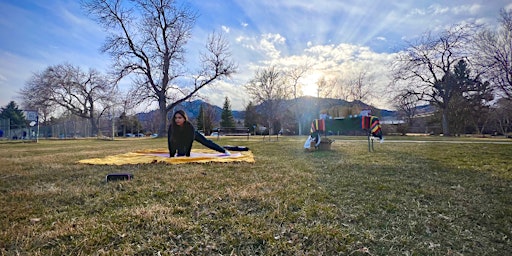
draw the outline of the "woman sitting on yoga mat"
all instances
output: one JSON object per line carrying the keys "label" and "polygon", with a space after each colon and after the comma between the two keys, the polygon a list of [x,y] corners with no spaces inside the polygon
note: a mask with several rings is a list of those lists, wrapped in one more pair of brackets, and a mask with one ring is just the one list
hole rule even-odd
{"label": "woman sitting on yoga mat", "polygon": [[198,132],[195,129],[188,119],[186,113],[182,110],[177,110],[174,114],[170,125],[168,129],[168,146],[170,154],[170,157],[179,156],[190,156],[192,145],[194,140],[209,148],[227,155],[230,155],[230,152],[208,139]]}

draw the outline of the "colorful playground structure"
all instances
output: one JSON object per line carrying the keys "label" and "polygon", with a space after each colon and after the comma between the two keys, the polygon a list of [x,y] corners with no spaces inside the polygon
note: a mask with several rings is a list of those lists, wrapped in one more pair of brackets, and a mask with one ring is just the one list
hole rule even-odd
{"label": "colorful playground structure", "polygon": [[[363,135],[367,137],[368,144],[368,148],[370,152],[374,151],[373,142],[377,140],[382,143],[384,139],[383,138],[382,130],[379,117],[371,115],[371,110],[363,110],[360,115],[352,116],[348,118],[336,118],[332,119],[328,118],[315,119],[311,124],[310,134],[304,145],[304,148],[326,149],[330,149],[330,146],[333,141],[327,138],[328,135]],[[327,142],[329,146],[324,146]]]}

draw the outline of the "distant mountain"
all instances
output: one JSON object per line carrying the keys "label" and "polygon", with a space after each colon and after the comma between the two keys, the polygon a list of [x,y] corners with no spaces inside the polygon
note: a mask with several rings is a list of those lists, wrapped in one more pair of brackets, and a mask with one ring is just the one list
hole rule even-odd
{"label": "distant mountain", "polygon": [[429,105],[425,105],[417,106],[416,109],[416,114],[419,115],[431,114],[435,112],[436,110],[436,109],[433,105],[427,104]]}
{"label": "distant mountain", "polygon": [[[222,108],[214,105],[212,105],[201,100],[196,100],[188,102],[184,102],[175,107],[175,110],[182,109],[188,114],[189,118],[194,119],[198,117],[201,106],[203,104],[210,107],[214,109],[215,114],[216,118],[215,122],[220,122],[222,112]],[[236,119],[244,119],[245,113],[245,111],[240,111],[232,110],[233,117]]]}
{"label": "distant mountain", "polygon": [[[308,96],[305,96],[295,99],[284,100],[282,103],[282,109],[288,109],[294,106],[299,106],[306,111],[318,111],[318,109],[327,109],[336,106],[341,106],[356,105],[361,106],[364,108],[370,108],[371,106],[362,102],[358,101],[350,102],[341,99],[323,98],[319,98]],[[265,103],[256,106],[256,111],[260,111],[265,108]]]}
{"label": "distant mountain", "polygon": [[[190,119],[196,119],[199,115],[200,108],[202,104],[204,104],[214,109],[215,114],[216,118],[215,118],[214,122],[220,122],[222,112],[222,108],[205,102],[201,100],[196,100],[190,101],[183,102],[175,107],[174,110],[176,111],[181,109],[185,111]],[[140,121],[151,120],[151,117],[156,114],[156,110],[145,113],[138,113],[137,116]],[[245,111],[240,111],[232,110],[233,118],[243,120],[245,117]],[[172,115],[175,111],[171,111],[168,115]]]}
{"label": "distant mountain", "polygon": [[[283,109],[289,109],[295,106],[300,106],[305,112],[310,113],[310,118],[315,118],[318,109],[326,109],[335,106],[341,106],[356,105],[365,108],[373,108],[372,106],[360,101],[349,102],[341,99],[323,98],[318,98],[309,96],[305,96],[295,99],[284,100],[281,105]],[[177,110],[181,109],[186,111],[190,119],[196,119],[199,115],[201,105],[204,104],[214,109],[216,116],[214,122],[220,122],[221,118],[222,108],[218,106],[207,103],[201,100],[182,102],[173,109]],[[393,119],[397,117],[397,112],[383,109],[376,109],[379,113],[378,115],[385,119]],[[150,112],[137,114],[140,121],[151,120],[152,115],[156,114],[156,110]],[[245,111],[232,110],[233,117],[237,120],[243,120],[245,117]],[[424,106],[419,106],[418,108],[420,112],[431,111],[432,107],[428,105]],[[263,112],[265,108],[265,103],[255,106],[257,112]],[[173,111],[168,114],[172,116]]]}
{"label": "distant mountain", "polygon": [[[356,105],[362,108],[370,108],[376,111],[376,115],[380,117],[382,122],[393,122],[401,120],[397,111],[382,109],[377,109],[363,102],[358,101],[350,102],[340,99],[320,98],[305,96],[295,99],[282,101],[281,108],[285,111],[294,107],[299,106],[303,112],[302,120],[312,120],[319,117],[319,109],[328,109],[335,106],[352,106]],[[215,111],[216,115],[214,122],[218,124],[221,120],[222,108],[218,106],[212,105],[201,100],[193,100],[195,101],[184,102],[175,107],[174,110],[184,109],[188,115],[192,120],[197,119],[202,103],[210,107]],[[146,113],[140,113],[136,115],[142,123],[150,123],[154,120],[152,116],[157,114],[156,110]],[[421,106],[417,106],[417,115],[430,115],[435,112],[435,108],[431,105],[423,105]],[[245,116],[245,111],[232,110],[232,114],[236,121],[240,121],[243,123]],[[265,104],[260,104],[255,106],[256,111],[262,114],[265,110]],[[171,111],[169,114],[170,117],[174,111]]]}

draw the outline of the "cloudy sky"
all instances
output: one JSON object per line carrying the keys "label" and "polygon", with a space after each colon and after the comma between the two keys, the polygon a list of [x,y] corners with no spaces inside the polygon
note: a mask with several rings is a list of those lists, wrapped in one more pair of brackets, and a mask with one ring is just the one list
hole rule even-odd
{"label": "cloudy sky", "polygon": [[[308,95],[316,95],[316,82],[319,78],[368,70],[375,72],[375,88],[383,88],[387,83],[386,66],[396,53],[403,49],[406,41],[412,41],[426,31],[437,31],[450,25],[462,22],[474,22],[496,26],[500,8],[512,8],[510,0],[432,0],[428,1],[404,0],[257,0],[192,0],[187,3],[198,12],[199,16],[188,49],[190,66],[197,65],[197,54],[205,44],[208,35],[214,31],[222,31],[230,44],[233,60],[238,64],[238,72],[229,79],[203,90],[201,94],[211,104],[222,106],[225,96],[229,97],[233,110],[243,110],[250,99],[241,86],[251,79],[258,68],[274,64],[284,67],[293,67],[307,62],[312,67],[302,81],[303,92]],[[18,101],[18,92],[32,75],[50,65],[70,63],[84,69],[95,68],[101,71],[107,70],[110,63],[108,56],[98,51],[106,38],[103,30],[82,11],[78,0],[0,0],[0,106],[6,106],[10,100]],[[381,108],[391,108],[391,104],[378,93],[369,102]],[[128,86],[129,81],[124,81],[123,86]]]}

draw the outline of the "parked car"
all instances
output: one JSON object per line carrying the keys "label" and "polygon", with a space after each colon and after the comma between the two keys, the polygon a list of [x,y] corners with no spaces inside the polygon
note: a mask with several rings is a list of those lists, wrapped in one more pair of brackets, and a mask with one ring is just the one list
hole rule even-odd
{"label": "parked car", "polygon": [[127,133],[126,132],[125,137],[135,137],[135,135],[131,133]]}
{"label": "parked car", "polygon": [[144,137],[146,136],[142,133],[138,133],[137,135],[136,133],[136,137]]}
{"label": "parked car", "polygon": [[155,138],[158,137],[158,134],[156,133],[150,135],[151,138]]}
{"label": "parked car", "polygon": [[209,135],[212,136],[219,136],[219,133],[217,132],[213,132]]}

